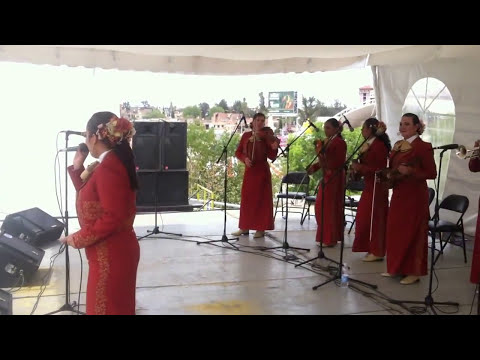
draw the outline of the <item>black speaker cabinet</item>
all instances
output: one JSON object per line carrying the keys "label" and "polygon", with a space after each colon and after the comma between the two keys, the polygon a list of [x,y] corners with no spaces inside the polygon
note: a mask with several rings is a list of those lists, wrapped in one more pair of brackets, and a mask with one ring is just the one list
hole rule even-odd
{"label": "black speaker cabinet", "polygon": [[12,295],[8,292],[4,291],[0,289],[0,315],[12,315]]}
{"label": "black speaker cabinet", "polygon": [[52,241],[59,239],[64,229],[64,224],[38,208],[34,208],[8,215],[7,215],[2,225],[1,230],[6,233],[19,238],[34,246],[40,246]]}
{"label": "black speaker cabinet", "polygon": [[135,158],[136,165],[139,170],[159,171],[182,170],[186,170],[187,136],[187,124],[183,122],[135,122],[134,124],[136,131],[132,144],[132,148]]}
{"label": "black speaker cabinet", "polygon": [[155,196],[157,196],[157,206],[184,205],[188,205],[188,171],[184,170],[178,171],[138,171],[139,189],[137,192],[137,207],[154,207],[155,203]]}
{"label": "black speaker cabinet", "polygon": [[28,243],[23,240],[6,233],[2,233],[0,236],[0,287],[4,288],[7,287],[22,286],[22,274],[23,276],[23,281],[29,280],[33,274],[37,271],[44,256],[44,250],[37,248]]}

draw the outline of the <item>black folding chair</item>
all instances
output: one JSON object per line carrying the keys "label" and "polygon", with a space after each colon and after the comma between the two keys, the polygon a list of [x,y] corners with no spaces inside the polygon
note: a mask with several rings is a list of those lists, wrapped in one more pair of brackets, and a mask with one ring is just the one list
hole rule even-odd
{"label": "black folding chair", "polygon": [[345,226],[347,222],[351,222],[351,225],[348,234],[350,234],[353,227],[356,221],[356,212],[359,204],[359,200],[356,200],[353,196],[347,195],[347,191],[364,191],[365,185],[363,178],[361,180],[355,181],[351,181],[347,182],[345,190],[346,190],[345,195],[345,213],[348,208],[351,212],[352,221],[345,221]]}
{"label": "black folding chair", "polygon": [[[461,232],[462,236],[462,244],[464,255],[464,262],[467,263],[466,247],[463,221],[463,217],[469,206],[469,200],[467,197],[460,195],[452,194],[443,199],[439,206],[438,213],[442,209],[448,210],[454,212],[461,214],[456,223],[455,223],[438,219],[436,228],[434,220],[429,220],[429,232],[433,242],[435,240],[432,235],[434,233],[439,235],[440,248],[439,253],[435,259],[435,264],[439,257],[442,254],[445,247],[449,242],[454,245],[460,246],[452,242],[452,236],[457,232]],[[448,239],[444,240],[442,239],[442,233],[449,233]]]}
{"label": "black folding chair", "polygon": [[[285,175],[282,179],[280,186],[279,192],[276,196],[277,200],[275,209],[274,220],[278,210],[278,206],[281,199],[281,206],[282,218],[284,214],[284,208],[285,206],[284,201],[297,200],[304,200],[307,195],[308,197],[308,190],[310,178],[304,170],[300,172],[291,172]],[[300,187],[305,187],[305,192],[298,191]],[[297,211],[292,211],[289,205],[289,212],[299,212]],[[286,187],[288,187],[288,197],[286,191]]]}

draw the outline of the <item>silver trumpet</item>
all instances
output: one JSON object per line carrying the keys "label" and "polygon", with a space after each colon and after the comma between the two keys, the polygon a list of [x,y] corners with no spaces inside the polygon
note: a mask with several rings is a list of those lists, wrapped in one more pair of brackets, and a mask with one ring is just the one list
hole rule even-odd
{"label": "silver trumpet", "polygon": [[479,158],[480,156],[480,147],[478,147],[471,149],[467,149],[465,146],[461,145],[460,145],[456,154],[460,159],[468,159]]}

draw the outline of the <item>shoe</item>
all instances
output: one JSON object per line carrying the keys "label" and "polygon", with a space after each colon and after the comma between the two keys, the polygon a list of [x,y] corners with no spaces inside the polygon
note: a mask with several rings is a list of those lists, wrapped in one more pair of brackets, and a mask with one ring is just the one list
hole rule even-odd
{"label": "shoe", "polygon": [[396,275],[392,274],[391,274],[387,272],[383,273],[381,273],[381,276],[386,277],[393,277]]}
{"label": "shoe", "polygon": [[372,254],[367,254],[362,260],[362,261],[366,262],[383,261],[384,258],[383,257],[379,257]]}
{"label": "shoe", "polygon": [[231,235],[238,236],[245,235],[249,235],[249,230],[240,229],[236,231],[231,233]]}
{"label": "shoe", "polygon": [[254,238],[259,238],[264,237],[265,233],[264,231],[256,231],[254,235]]}
{"label": "shoe", "polygon": [[404,277],[400,282],[400,284],[407,285],[415,283],[419,281],[421,279],[418,276],[411,275]]}

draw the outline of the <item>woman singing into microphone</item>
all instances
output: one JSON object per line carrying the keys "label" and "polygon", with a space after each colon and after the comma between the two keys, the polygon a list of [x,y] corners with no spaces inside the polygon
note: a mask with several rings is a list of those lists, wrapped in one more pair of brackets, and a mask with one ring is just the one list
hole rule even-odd
{"label": "woman singing into microphone", "polygon": [[264,236],[265,230],[274,230],[273,211],[273,201],[271,175],[267,158],[274,160],[277,156],[279,141],[273,134],[272,130],[265,126],[265,115],[261,113],[256,113],[253,118],[252,127],[252,131],[243,134],[239,144],[235,153],[236,157],[246,165],[245,170],[241,193],[240,215],[239,222],[239,230],[231,234],[237,236],[248,235],[250,229],[256,230],[253,238],[260,238]]}
{"label": "woman singing into microphone", "polygon": [[[340,170],[345,162],[347,145],[341,135],[342,127],[339,121],[334,118],[330,118],[324,124],[324,131],[327,138],[322,144],[322,148],[318,155],[318,161],[306,169],[309,175],[322,168],[323,172],[323,177],[324,189],[322,195],[322,181],[319,185],[315,205],[315,216],[317,223],[316,241],[318,245],[322,240],[322,228],[323,222],[323,246],[332,247],[336,245],[337,241],[343,241],[344,227],[344,214],[343,209],[344,197],[345,169]],[[324,202],[322,210],[322,196],[324,196]]]}

